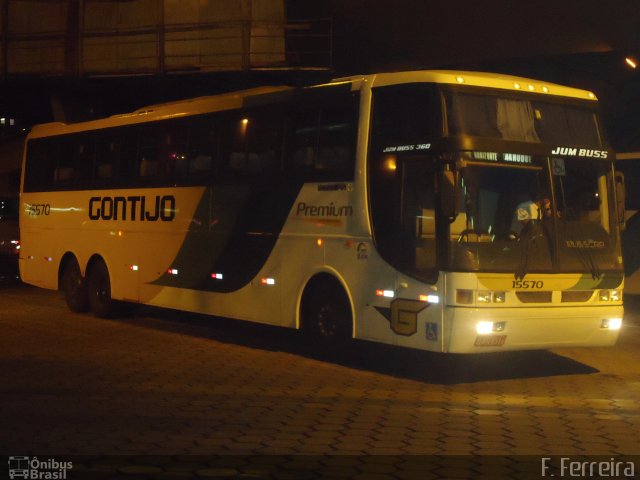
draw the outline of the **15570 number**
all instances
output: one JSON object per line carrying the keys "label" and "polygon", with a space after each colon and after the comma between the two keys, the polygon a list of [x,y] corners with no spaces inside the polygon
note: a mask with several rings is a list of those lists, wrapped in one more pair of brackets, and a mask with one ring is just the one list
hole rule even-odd
{"label": "15570 number", "polygon": [[512,283],[512,288],[517,289],[541,289],[545,286],[543,281],[529,280],[514,280]]}
{"label": "15570 number", "polygon": [[31,216],[49,215],[50,213],[50,205],[48,204],[31,204],[33,205],[28,205],[27,210],[27,214]]}

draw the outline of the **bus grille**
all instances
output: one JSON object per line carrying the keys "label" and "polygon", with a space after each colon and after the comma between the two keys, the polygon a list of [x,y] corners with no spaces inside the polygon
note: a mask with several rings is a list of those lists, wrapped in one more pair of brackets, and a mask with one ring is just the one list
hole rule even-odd
{"label": "bus grille", "polygon": [[519,300],[523,303],[550,303],[552,300],[552,291],[515,291],[516,295]]}
{"label": "bus grille", "polygon": [[594,291],[591,290],[587,291],[563,291],[561,299],[562,302],[586,302],[590,300],[593,295]]}

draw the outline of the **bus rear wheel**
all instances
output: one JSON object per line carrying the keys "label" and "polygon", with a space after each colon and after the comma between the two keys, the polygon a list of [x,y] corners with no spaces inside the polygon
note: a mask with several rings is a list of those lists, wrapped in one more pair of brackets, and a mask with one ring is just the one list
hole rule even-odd
{"label": "bus rear wheel", "polygon": [[93,265],[90,271],[88,280],[89,302],[91,309],[96,316],[102,318],[107,318],[111,317],[114,311],[114,302],[111,297],[110,277],[108,269],[104,262],[100,260]]}
{"label": "bus rear wheel", "polygon": [[61,279],[61,287],[63,291],[68,308],[73,312],[84,312],[88,310],[89,306],[89,302],[86,281],[82,275],[77,261],[74,259],[67,262],[64,268]]}
{"label": "bus rear wheel", "polygon": [[304,333],[316,341],[338,347],[345,346],[352,338],[352,315],[349,300],[343,288],[334,281],[327,282],[319,281],[310,286],[303,296],[302,315],[302,328]]}

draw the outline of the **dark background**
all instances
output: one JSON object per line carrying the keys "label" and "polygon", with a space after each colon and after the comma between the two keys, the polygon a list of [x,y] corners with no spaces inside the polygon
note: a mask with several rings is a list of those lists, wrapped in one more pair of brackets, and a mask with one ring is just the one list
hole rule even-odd
{"label": "dark background", "polygon": [[341,76],[370,72],[434,68],[491,71],[528,77],[592,90],[599,98],[610,142],[617,152],[640,152],[640,74],[625,63],[625,56],[640,58],[640,5],[637,0],[532,0],[528,2],[461,0],[286,0],[286,22],[301,19],[330,19],[331,31],[326,47],[330,52],[330,58],[318,61],[315,69],[286,68],[275,70],[247,70],[227,72],[159,73],[141,76],[116,76],[101,78],[72,75],[49,77],[4,75],[0,80],[0,115],[17,119],[14,128],[2,130],[1,140],[6,140],[33,124],[51,121],[75,122],[133,110],[144,105],[266,84],[309,84]]}

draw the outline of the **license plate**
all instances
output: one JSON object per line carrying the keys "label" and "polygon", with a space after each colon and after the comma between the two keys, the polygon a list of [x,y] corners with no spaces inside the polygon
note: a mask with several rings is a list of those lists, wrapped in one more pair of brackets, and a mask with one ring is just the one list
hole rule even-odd
{"label": "license plate", "polygon": [[482,346],[490,347],[503,346],[506,340],[506,335],[486,335],[481,336],[477,336],[474,345],[477,346],[484,347]]}

